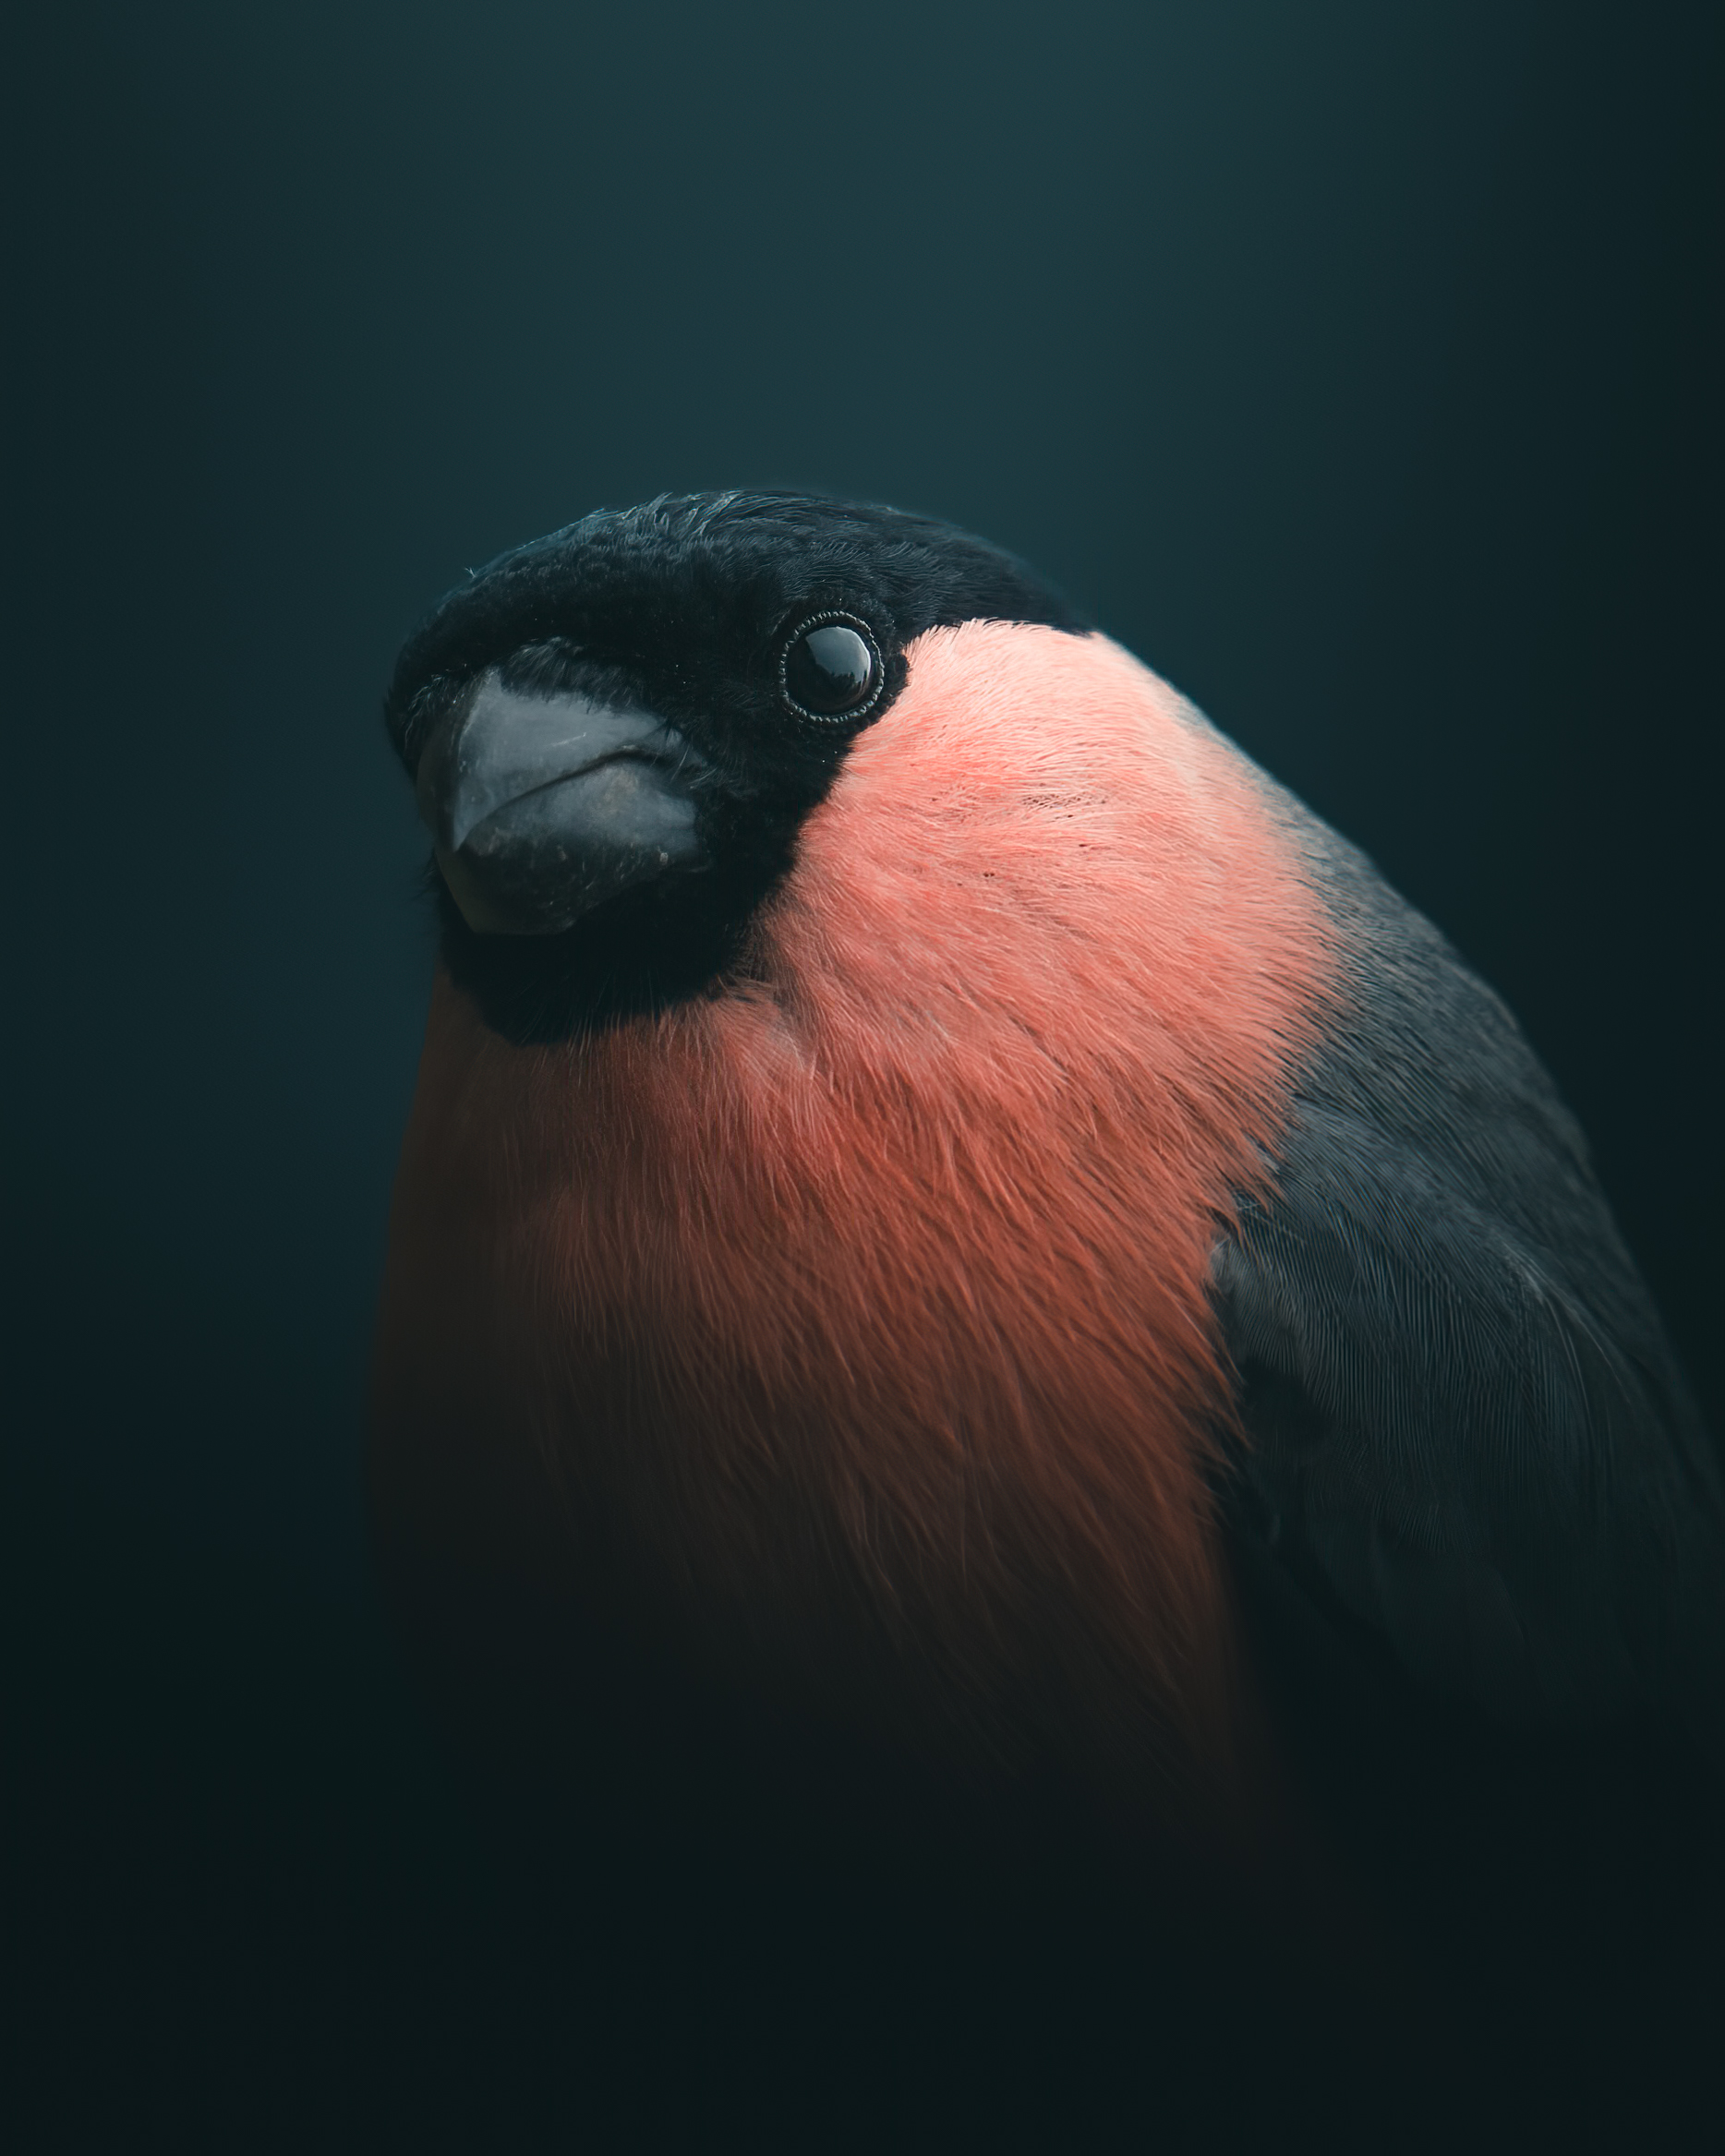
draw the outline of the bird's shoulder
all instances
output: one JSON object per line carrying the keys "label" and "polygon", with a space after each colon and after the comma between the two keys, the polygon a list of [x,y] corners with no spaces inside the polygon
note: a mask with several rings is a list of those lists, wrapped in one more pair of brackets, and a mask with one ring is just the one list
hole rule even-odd
{"label": "bird's shoulder", "polygon": [[1725,1503],[1717,1460],[1653,1307],[1595,1179],[1579,1129],[1508,1012],[1426,920],[1390,891],[1365,860],[1312,819],[1297,831],[1335,925],[1342,967],[1338,1015],[1301,1066],[1263,1195],[1246,1198],[1216,1253],[1212,1288],[1244,1424],[1232,1512],[1254,1562],[1405,1680],[1520,1727],[1574,1728],[1650,1709],[1686,1721],[1710,1750],[1725,1753]]}

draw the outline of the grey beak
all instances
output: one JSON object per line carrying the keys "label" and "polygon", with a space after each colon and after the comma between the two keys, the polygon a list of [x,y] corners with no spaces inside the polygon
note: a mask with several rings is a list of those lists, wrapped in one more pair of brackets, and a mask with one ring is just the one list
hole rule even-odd
{"label": "grey beak", "polygon": [[416,779],[419,813],[433,835],[439,868],[468,926],[482,933],[544,934],[561,933],[602,901],[675,867],[699,868],[705,860],[692,789],[706,767],[677,731],[653,713],[599,705],[576,693],[526,694],[505,688],[492,668],[482,677],[475,693],[437,729],[422,753]]}

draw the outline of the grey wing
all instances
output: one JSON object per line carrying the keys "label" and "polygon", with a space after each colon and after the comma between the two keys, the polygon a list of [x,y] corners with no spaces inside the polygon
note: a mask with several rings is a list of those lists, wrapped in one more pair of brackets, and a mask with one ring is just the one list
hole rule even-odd
{"label": "grey wing", "polygon": [[1213,1286],[1249,1439],[1241,1468],[1263,1542],[1285,1572],[1371,1633],[1415,1679],[1517,1725],[1599,1722],[1640,1706],[1676,1716],[1725,1761],[1725,1497],[1712,1448],[1588,1166],[1579,1134],[1502,1005],[1359,859],[1321,828],[1313,839],[1350,968],[1351,1011],[1304,1073],[1270,1197],[1243,1204],[1237,1230],[1217,1249]]}

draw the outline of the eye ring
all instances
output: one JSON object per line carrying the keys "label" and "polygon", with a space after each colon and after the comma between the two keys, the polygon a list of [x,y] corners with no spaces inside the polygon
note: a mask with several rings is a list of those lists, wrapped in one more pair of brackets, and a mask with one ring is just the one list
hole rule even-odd
{"label": "eye ring", "polygon": [[[780,642],[778,670],[780,697],[786,707],[798,717],[822,726],[855,723],[875,708],[886,688],[886,665],[875,633],[864,620],[844,609],[826,609],[799,620]],[[807,651],[811,639],[831,630],[846,632],[842,637],[824,639],[825,653]],[[865,670],[858,671],[856,660],[865,656]],[[846,678],[854,685],[846,699]]]}

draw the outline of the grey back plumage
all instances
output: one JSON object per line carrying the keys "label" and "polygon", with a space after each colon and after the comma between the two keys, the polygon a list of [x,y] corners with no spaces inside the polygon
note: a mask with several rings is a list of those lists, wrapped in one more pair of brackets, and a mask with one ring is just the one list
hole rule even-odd
{"label": "grey back plumage", "polygon": [[1241,1463],[1245,1530],[1281,1572],[1423,1687],[1473,1703],[1500,1723],[1549,1728],[1602,1723],[1641,1710],[1678,1717],[1725,1765],[1725,1488],[1709,1439],[1591,1169],[1581,1133],[1507,1011],[1428,921],[1389,889],[1364,858],[1283,795],[1278,801],[1332,913],[1343,958],[1343,1011],[1297,1075],[1294,1116],[1267,1202],[1250,1202],[1215,1258],[1214,1294],[1237,1377],[1248,1442]]}

